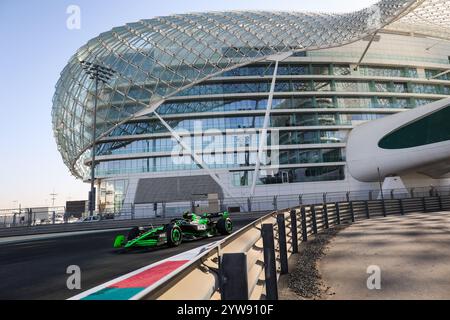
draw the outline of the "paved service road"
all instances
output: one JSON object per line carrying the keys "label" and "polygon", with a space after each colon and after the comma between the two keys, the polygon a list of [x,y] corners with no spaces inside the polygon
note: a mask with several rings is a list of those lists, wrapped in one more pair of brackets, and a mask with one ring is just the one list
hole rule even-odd
{"label": "paved service road", "polygon": [[[112,232],[78,235],[74,236],[31,241],[14,244],[6,244],[0,245],[0,300],[19,299],[66,299],[101,284],[120,276],[161,260],[222,238],[214,238],[185,243],[176,248],[161,248],[123,254],[117,253],[112,247],[115,236],[125,232],[121,231],[112,231]],[[71,291],[66,288],[67,275],[66,270],[69,265],[78,265],[82,272],[82,291]],[[248,218],[234,219],[235,230],[241,228],[255,220]]]}
{"label": "paved service road", "polygon": [[[325,256],[319,263],[319,268],[325,283],[335,295],[326,295],[331,299],[450,299],[450,212],[413,214],[384,218],[376,218],[358,223],[349,227],[340,233],[330,244]],[[366,273],[370,265],[380,266],[381,270],[381,290],[367,290],[367,280],[370,275]]]}

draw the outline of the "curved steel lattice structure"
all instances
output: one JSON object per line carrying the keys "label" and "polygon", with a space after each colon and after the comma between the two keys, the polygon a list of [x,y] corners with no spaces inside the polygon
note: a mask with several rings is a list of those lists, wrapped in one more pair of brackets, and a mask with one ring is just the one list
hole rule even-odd
{"label": "curved steel lattice structure", "polygon": [[59,150],[65,163],[74,175],[81,178],[86,177],[88,168],[84,164],[93,141],[93,99],[94,83],[83,71],[79,62],[83,60],[104,65],[118,72],[109,84],[102,84],[99,89],[99,103],[97,141],[125,122],[149,114],[158,108],[166,99],[203,81],[227,71],[283,53],[322,49],[340,46],[357,41],[384,28],[407,32],[417,31],[427,36],[449,38],[449,5],[444,1],[383,0],[371,8],[349,14],[332,14],[281,12],[222,12],[176,15],[144,20],[113,29],[91,40],[73,56],[63,71],[56,87],[52,111],[53,127]]}

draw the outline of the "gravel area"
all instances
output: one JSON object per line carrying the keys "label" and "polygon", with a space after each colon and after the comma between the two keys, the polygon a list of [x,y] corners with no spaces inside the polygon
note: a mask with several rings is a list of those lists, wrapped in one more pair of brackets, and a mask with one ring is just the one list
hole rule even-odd
{"label": "gravel area", "polygon": [[295,269],[289,274],[288,287],[296,294],[305,299],[320,299],[323,295],[327,293],[328,288],[325,287],[322,281],[320,273],[318,269],[317,262],[324,256],[326,247],[333,238],[342,230],[348,226],[340,226],[322,232],[307,242],[302,244],[299,251],[299,259],[295,266]]}

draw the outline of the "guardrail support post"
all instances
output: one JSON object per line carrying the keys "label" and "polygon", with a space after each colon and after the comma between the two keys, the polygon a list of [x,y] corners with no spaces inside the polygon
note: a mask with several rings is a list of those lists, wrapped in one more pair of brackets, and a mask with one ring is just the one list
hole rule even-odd
{"label": "guardrail support post", "polygon": [[305,207],[302,206],[301,209],[301,216],[302,232],[302,236],[303,242],[307,242],[308,238],[307,233],[306,213],[306,211]]}
{"label": "guardrail support post", "polygon": [[355,222],[355,218],[354,211],[353,201],[350,201],[350,206],[351,220],[353,224]]}
{"label": "guardrail support post", "polygon": [[220,287],[222,300],[248,300],[248,288],[247,265],[247,257],[245,253],[232,253],[230,254],[223,254],[220,265],[221,285]]}
{"label": "guardrail support post", "polygon": [[287,246],[286,231],[285,218],[284,214],[278,214],[277,217],[278,230],[279,244],[280,255],[281,273],[283,275],[288,273],[288,257]]}
{"label": "guardrail support post", "polygon": [[370,219],[370,214],[369,205],[368,201],[365,201],[365,205],[366,217],[368,219]]}
{"label": "guardrail support post", "polygon": [[422,197],[422,202],[423,212],[426,213],[427,211],[427,209],[425,197]]}
{"label": "guardrail support post", "polygon": [[318,233],[317,226],[316,214],[315,207],[313,204],[310,209],[311,210],[312,218],[312,223],[313,233],[316,234]]}
{"label": "guardrail support post", "polygon": [[277,196],[274,196],[273,201],[273,207],[274,211],[275,211],[279,210],[277,208]]}
{"label": "guardrail support post", "polygon": [[443,209],[443,207],[441,195],[438,196],[439,210],[442,211]]}
{"label": "guardrail support post", "polygon": [[404,209],[403,203],[403,199],[401,197],[399,200],[400,212],[402,216],[405,214]]}
{"label": "guardrail support post", "polygon": [[323,215],[324,219],[325,229],[329,229],[328,211],[328,208],[327,203],[324,203],[323,208]]}
{"label": "guardrail support post", "polygon": [[391,197],[391,200],[395,199],[394,198],[394,189],[392,189],[390,193]]}
{"label": "guardrail support post", "polygon": [[249,213],[252,212],[252,203],[251,198],[247,198],[247,202],[248,210]]}
{"label": "guardrail support post", "polygon": [[293,254],[297,254],[298,252],[298,239],[297,228],[298,230],[297,223],[297,213],[295,209],[292,209],[290,212],[291,224],[291,230],[292,244],[292,248]]}
{"label": "guardrail support post", "polygon": [[299,195],[299,206],[301,207],[303,204],[303,195]]}
{"label": "guardrail support post", "polygon": [[337,201],[335,204],[335,208],[336,214],[337,224],[339,225],[341,224],[340,215],[339,203]]}
{"label": "guardrail support post", "polygon": [[264,253],[264,266],[265,272],[266,294],[266,300],[278,300],[278,294],[277,277],[276,264],[275,247],[274,242],[273,225],[271,224],[263,224],[262,227],[263,249]]}
{"label": "guardrail support post", "polygon": [[381,199],[382,204],[382,208],[383,216],[386,217],[387,215],[386,206],[384,198],[384,196],[382,200]]}

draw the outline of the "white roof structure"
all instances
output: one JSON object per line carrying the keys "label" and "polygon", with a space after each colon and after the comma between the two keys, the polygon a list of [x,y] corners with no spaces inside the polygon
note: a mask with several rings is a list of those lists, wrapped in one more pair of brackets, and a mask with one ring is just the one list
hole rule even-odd
{"label": "white roof structure", "polygon": [[395,31],[406,32],[450,40],[450,1],[446,0],[424,0],[420,1],[412,1],[416,2],[410,6],[410,8],[405,11],[401,18],[386,26],[385,29]]}
{"label": "white roof structure", "polygon": [[63,71],[56,87],[52,110],[53,128],[59,149],[66,164],[74,175],[81,178],[86,176],[87,168],[83,163],[93,142],[93,103],[94,81],[81,69],[80,60],[101,64],[118,72],[108,85],[100,84],[98,126],[96,141],[109,134],[120,125],[134,118],[153,112],[168,98],[194,85],[232,69],[263,60],[274,55],[336,47],[352,43],[383,30],[411,33],[450,40],[450,2],[442,0],[382,0],[372,7],[352,13],[341,14],[291,12],[218,12],[175,15],[145,20],[115,28],[91,40],[72,57]]}

